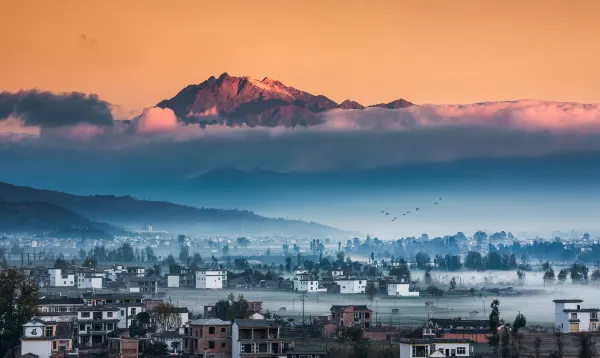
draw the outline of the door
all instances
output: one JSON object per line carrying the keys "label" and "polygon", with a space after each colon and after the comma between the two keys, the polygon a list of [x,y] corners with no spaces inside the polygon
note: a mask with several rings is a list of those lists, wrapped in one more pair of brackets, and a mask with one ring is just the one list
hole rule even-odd
{"label": "door", "polygon": [[579,323],[570,323],[569,333],[570,332],[579,332]]}

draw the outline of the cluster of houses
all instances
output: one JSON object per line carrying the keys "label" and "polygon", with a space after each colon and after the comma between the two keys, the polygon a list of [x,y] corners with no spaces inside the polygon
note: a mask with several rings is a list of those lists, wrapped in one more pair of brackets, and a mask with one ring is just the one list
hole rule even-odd
{"label": "cluster of houses", "polygon": [[372,285],[377,291],[387,294],[388,296],[407,297],[419,296],[419,293],[411,283],[402,281],[398,282],[396,278],[392,276],[384,277],[377,280],[370,280],[366,278],[346,276],[342,270],[332,270],[321,275],[304,271],[296,271],[293,281],[293,290],[299,292],[311,293],[315,292],[324,292],[344,294],[365,294],[368,285]]}
{"label": "cluster of houses", "polygon": [[202,289],[221,289],[227,287],[227,270],[203,268],[192,271],[184,269],[178,274],[167,274],[165,278],[155,275],[148,275],[147,267],[136,266],[115,265],[110,268],[101,270],[80,266],[73,266],[67,269],[55,268],[32,268],[24,269],[36,282],[42,288],[47,287],[76,288],[86,290],[96,290],[105,288],[118,289],[127,289],[131,292],[154,294],[158,293],[161,286],[172,287],[184,287]]}
{"label": "cluster of houses", "polygon": [[[490,335],[488,318],[477,318],[477,312],[471,312],[468,317],[442,318],[429,318],[423,326],[422,334],[418,337],[402,338],[394,328],[384,326],[374,320],[373,313],[366,305],[332,305],[329,314],[304,322],[293,323],[277,321],[274,316],[263,311],[262,302],[249,302],[246,315],[227,322],[216,317],[216,306],[205,306],[201,318],[192,317],[187,308],[175,308],[178,318],[176,326],[167,330],[154,323],[154,309],[161,300],[149,297],[140,292],[98,293],[82,293],[79,297],[44,297],[38,301],[38,314],[23,326],[21,350],[21,356],[26,358],[77,357],[102,352],[112,358],[137,357],[146,345],[161,342],[167,345],[169,355],[210,358],[270,357],[303,358],[327,358],[327,349],[316,344],[312,340],[300,339],[293,334],[295,327],[304,332],[307,326],[318,327],[323,339],[337,338],[345,327],[358,327],[363,330],[365,338],[381,341],[391,341],[398,345],[401,358],[472,356],[475,343],[486,343]],[[598,316],[600,308],[584,308],[580,299],[555,300],[555,331],[574,333],[598,331]],[[154,328],[139,336],[131,333],[133,328],[142,326],[139,315],[146,311]],[[531,327],[523,329],[533,332]]]}
{"label": "cluster of houses", "polygon": [[[39,302],[39,314],[24,325],[21,340],[21,358],[73,358],[91,355],[106,356],[113,358],[138,357],[147,345],[162,342],[168,347],[168,355],[210,358],[274,357],[297,358],[324,358],[328,356],[327,348],[314,341],[298,338],[291,330],[262,313],[262,302],[248,302],[248,316],[230,322],[214,317],[215,306],[205,306],[203,318],[194,319],[185,307],[177,310],[180,317],[178,326],[168,331],[157,328],[153,331],[139,336],[131,335],[131,328],[140,326],[139,313],[148,312],[151,318],[157,300],[147,299],[140,293],[127,292],[102,294],[86,293],[77,298],[57,297],[42,298]],[[310,323],[322,326],[324,338],[334,336],[346,327],[359,327],[364,330],[367,338],[385,340],[391,338],[377,334],[382,331],[373,326],[373,313],[364,305],[333,305],[327,318]],[[441,338],[431,335],[432,329],[425,329],[423,338],[398,341],[400,351],[418,352],[405,357],[428,357],[435,352],[440,351],[441,356],[468,356],[472,354],[471,341],[463,338]]]}

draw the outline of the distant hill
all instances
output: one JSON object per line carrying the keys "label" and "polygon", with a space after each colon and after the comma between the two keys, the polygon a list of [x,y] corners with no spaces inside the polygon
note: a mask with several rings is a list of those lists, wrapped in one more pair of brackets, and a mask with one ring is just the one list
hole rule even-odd
{"label": "distant hill", "polygon": [[0,232],[20,232],[45,233],[60,237],[83,237],[97,239],[108,239],[113,237],[106,231],[115,229],[106,224],[93,222],[71,211],[56,205],[45,202],[19,202],[17,203],[0,200]]}
{"label": "distant hill", "polygon": [[[77,215],[81,215],[80,220],[86,220],[85,217],[130,229],[142,228],[146,224],[151,225],[157,230],[203,234],[230,235],[334,236],[346,235],[344,231],[316,223],[297,220],[290,220],[262,217],[249,211],[239,210],[224,210],[193,207],[158,201],[138,200],[129,196],[96,195],[80,196],[59,192],[12,185],[7,183],[0,182],[0,200],[15,203],[48,203],[48,209],[58,206]],[[36,217],[40,211],[31,211],[30,217]],[[47,213],[42,213],[39,217],[46,217]]]}
{"label": "distant hill", "polygon": [[[283,126],[291,127],[300,126],[309,126],[321,123],[318,113],[335,109],[354,109],[363,110],[364,106],[354,101],[347,100],[339,104],[323,95],[314,95],[283,84],[279,81],[267,77],[261,80],[248,77],[238,77],[223,73],[217,79],[213,76],[200,84],[187,86],[173,98],[164,100],[156,105],[161,108],[169,108],[174,111],[177,117],[186,122],[209,124],[219,122],[229,125],[268,126],[266,127]],[[380,107],[390,109],[395,109],[408,107],[414,104],[403,99],[399,99],[393,102],[377,104],[370,107]]]}

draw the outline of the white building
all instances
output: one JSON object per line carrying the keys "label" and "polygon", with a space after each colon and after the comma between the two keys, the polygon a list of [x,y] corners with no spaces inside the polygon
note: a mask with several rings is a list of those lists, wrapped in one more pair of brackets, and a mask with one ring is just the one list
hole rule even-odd
{"label": "white building", "polygon": [[108,334],[118,328],[119,318],[119,308],[113,305],[99,305],[97,306],[85,306],[78,309],[78,316],[76,321],[77,335],[77,343],[89,346],[105,343],[108,338]]}
{"label": "white building", "polygon": [[423,338],[412,339],[410,338],[402,338],[399,343],[400,351],[400,358],[424,358],[429,357],[436,358],[457,356],[462,357],[473,356],[473,348],[470,340],[462,339],[435,338],[435,333],[432,333],[430,329],[425,329],[424,331]]}
{"label": "white building", "polygon": [[227,281],[227,270],[204,269],[196,271],[196,283],[195,287],[198,289],[222,289]]}
{"label": "white building", "polygon": [[91,275],[87,275],[84,277],[79,279],[78,282],[80,288],[85,289],[102,289],[104,281],[103,277],[99,276],[99,277]]}
{"label": "white building", "polygon": [[53,268],[48,270],[49,280],[50,287],[75,287],[75,275],[72,273],[67,273],[61,269],[57,269]]}
{"label": "white building", "polygon": [[351,279],[346,279],[344,280],[336,280],[335,282],[340,288],[340,294],[353,294],[364,293],[367,285],[367,280]]}
{"label": "white building", "polygon": [[38,313],[41,319],[45,321],[64,322],[73,321],[77,316],[76,310],[84,305],[84,301],[80,298],[58,297],[46,297],[38,299]]}
{"label": "white building", "polygon": [[387,291],[389,296],[419,296],[419,292],[418,291],[416,292],[410,291],[410,284],[406,283],[388,283],[387,287]]}
{"label": "white building", "polygon": [[600,308],[585,308],[581,307],[582,299],[560,299],[553,301],[555,305],[555,325],[557,329],[563,333],[594,331],[598,331],[598,320]]}
{"label": "white building", "polygon": [[344,275],[344,274],[343,270],[331,270],[331,276],[335,278],[336,277],[340,277]]}
{"label": "white building", "polygon": [[[59,326],[59,323],[55,322],[44,321],[34,317],[31,321],[23,325],[23,334],[21,338],[21,355],[33,354],[41,358],[49,358],[52,354],[63,351],[68,351],[72,349],[72,341],[70,333],[66,327]],[[65,322],[60,325],[65,325]]]}
{"label": "white building", "polygon": [[293,287],[294,291],[303,292],[317,292],[319,287],[319,282],[315,275],[307,274],[296,274],[293,280]]}
{"label": "white building", "polygon": [[176,288],[180,287],[180,275],[178,274],[168,274],[167,277],[167,287],[171,287]]}

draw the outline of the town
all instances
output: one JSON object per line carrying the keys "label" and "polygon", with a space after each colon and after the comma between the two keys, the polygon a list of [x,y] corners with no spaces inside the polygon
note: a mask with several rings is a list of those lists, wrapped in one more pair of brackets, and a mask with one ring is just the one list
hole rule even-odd
{"label": "town", "polygon": [[[337,357],[399,357],[403,358],[465,356],[538,357],[542,356],[579,357],[582,350],[592,350],[598,339],[598,318],[597,289],[593,284],[600,276],[600,268],[592,269],[576,264],[558,269],[565,252],[578,251],[583,255],[596,254],[597,244],[588,236],[556,246],[557,240],[507,243],[505,233],[486,234],[479,232],[468,238],[461,233],[445,238],[408,238],[389,243],[370,238],[348,240],[347,245],[332,240],[265,238],[195,238],[182,235],[171,237],[166,233],[129,240],[115,240],[109,247],[95,243],[86,252],[77,239],[57,255],[47,254],[54,240],[40,237],[30,244],[28,236],[5,235],[2,255],[1,283],[24,296],[12,298],[12,304],[29,312],[27,321],[12,329],[13,339],[2,353],[10,357],[44,358],[55,357],[149,357],[172,356],[214,358],[263,357],[314,358]],[[549,245],[544,256],[557,264],[554,268],[547,259],[536,266],[523,254],[518,261],[514,255]],[[443,241],[443,251],[457,254],[428,256]],[[504,276],[491,274],[501,272],[506,264]],[[402,255],[385,255],[400,250]],[[155,249],[166,255],[157,257]]]}

